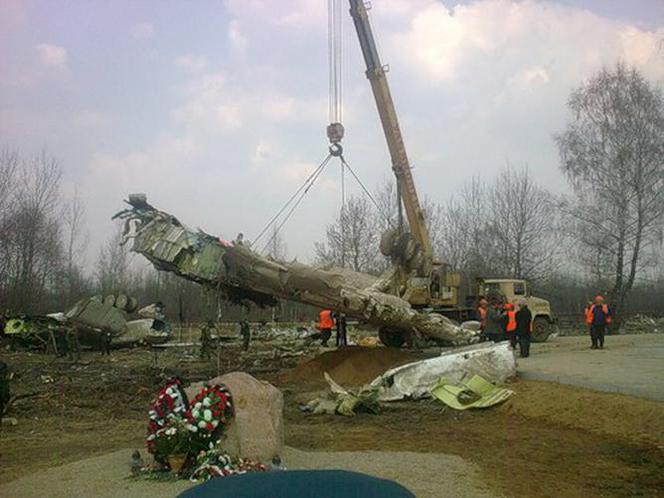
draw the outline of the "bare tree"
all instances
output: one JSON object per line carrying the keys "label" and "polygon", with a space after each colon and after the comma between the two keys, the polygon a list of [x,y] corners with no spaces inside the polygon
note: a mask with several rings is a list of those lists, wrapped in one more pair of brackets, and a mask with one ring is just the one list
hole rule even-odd
{"label": "bare tree", "polygon": [[314,245],[318,262],[330,263],[351,268],[355,271],[375,273],[380,271],[384,267],[383,258],[379,252],[380,231],[376,221],[377,217],[376,212],[365,198],[351,196],[341,210],[339,215],[333,224],[328,225],[326,229],[326,238],[324,242],[318,242]]}
{"label": "bare tree", "polygon": [[602,70],[581,87],[572,93],[568,103],[572,116],[564,132],[556,136],[561,159],[561,166],[574,192],[573,198],[566,203],[565,210],[575,226],[577,244],[586,248],[593,257],[588,272],[601,279],[610,279],[609,298],[617,313],[622,310],[626,299],[644,262],[644,248],[653,243],[660,236],[664,209],[664,100],[661,91],[647,82],[638,71],[619,64],[614,68]]}
{"label": "bare tree", "polygon": [[[388,229],[398,227],[399,222],[398,215],[398,207],[402,200],[398,198],[397,188],[394,179],[388,179],[378,186],[375,197],[377,206],[377,228],[381,233]],[[408,220],[404,217],[402,221],[406,230],[408,225]]]}
{"label": "bare tree", "polygon": [[27,311],[32,311],[40,307],[48,286],[54,285],[60,271],[62,250],[57,214],[59,209],[60,197],[59,191],[61,174],[60,166],[55,159],[43,152],[30,160],[16,159],[16,180],[9,196],[3,236],[5,245],[9,247],[7,280],[8,284],[8,292],[6,301],[10,307],[20,307]]}
{"label": "bare tree", "polygon": [[488,199],[486,225],[486,241],[491,246],[487,248],[495,265],[506,275],[514,278],[543,279],[551,274],[557,261],[556,255],[559,248],[560,233],[557,226],[556,203],[552,195],[537,185],[530,175],[527,167],[520,170],[515,170],[507,167],[488,190]]}
{"label": "bare tree", "polygon": [[557,223],[556,206],[552,195],[534,183],[527,168],[516,171],[508,167],[487,185],[477,177],[472,179],[444,205],[438,207],[437,222],[440,232],[432,232],[432,238],[438,254],[455,269],[463,274],[468,282],[481,275],[491,275],[542,280],[551,275],[558,260],[555,256],[560,246],[557,242],[561,237]]}
{"label": "bare tree", "polygon": [[273,224],[267,248],[267,253],[269,257],[278,261],[282,261],[286,259],[287,255],[287,248],[282,235],[277,229],[276,225]]}
{"label": "bare tree", "polygon": [[82,274],[82,267],[84,266],[83,257],[88,241],[88,236],[85,232],[85,209],[79,196],[78,191],[74,191],[73,195],[64,205],[62,211],[62,218],[63,234],[65,254],[65,278],[67,287],[68,301],[72,302],[79,296],[84,285],[84,278]]}
{"label": "bare tree", "polygon": [[11,198],[14,194],[14,190],[16,185],[17,173],[19,166],[19,160],[18,153],[5,149],[0,154],[0,231],[3,235],[0,238],[0,301],[3,301],[2,297],[4,296],[9,278],[11,263],[11,250],[13,240],[11,226],[12,221]]}
{"label": "bare tree", "polygon": [[123,239],[122,234],[122,228],[119,224],[112,235],[105,244],[101,247],[96,265],[96,272],[97,284],[100,292],[104,294],[126,290],[130,283],[129,253],[127,247],[121,244]]}
{"label": "bare tree", "polygon": [[486,254],[482,247],[484,243],[487,197],[485,188],[478,177],[474,177],[463,186],[446,204],[437,206],[438,230],[431,230],[432,242],[439,257],[457,270],[476,274],[483,273],[485,266],[484,261]]}

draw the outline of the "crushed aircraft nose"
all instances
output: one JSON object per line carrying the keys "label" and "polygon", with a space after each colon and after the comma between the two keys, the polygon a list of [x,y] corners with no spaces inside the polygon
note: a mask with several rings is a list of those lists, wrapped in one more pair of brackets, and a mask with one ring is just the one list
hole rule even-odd
{"label": "crushed aircraft nose", "polygon": [[408,302],[396,296],[381,291],[376,278],[343,269],[331,268],[315,268],[295,262],[279,262],[263,257],[249,249],[246,245],[228,243],[206,233],[189,229],[173,216],[152,207],[144,196],[131,195],[128,202],[131,207],[118,213],[113,217],[125,220],[125,240],[133,240],[132,250],[143,255],[159,270],[168,271],[222,292],[229,300],[240,303],[247,300],[262,306],[276,304],[276,299],[281,298],[336,310],[379,327],[398,330],[418,336],[430,337],[456,344],[466,344],[477,339],[478,331],[458,326],[442,315],[422,313],[413,309]]}

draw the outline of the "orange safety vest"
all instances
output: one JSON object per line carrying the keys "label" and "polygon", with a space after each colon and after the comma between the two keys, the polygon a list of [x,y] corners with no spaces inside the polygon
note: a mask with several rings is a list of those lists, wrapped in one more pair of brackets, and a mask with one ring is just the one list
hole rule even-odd
{"label": "orange safety vest", "polygon": [[[586,309],[586,321],[587,325],[592,325],[593,320],[594,316],[594,309],[598,305],[594,304]],[[606,323],[609,324],[611,323],[612,319],[609,313],[608,305],[602,304],[602,310],[606,317]]]}
{"label": "orange safety vest", "polygon": [[334,322],[332,318],[332,310],[324,310],[320,312],[319,325],[319,329],[330,329],[334,327]]}
{"label": "orange safety vest", "polygon": [[517,325],[516,316],[516,312],[514,311],[508,311],[507,314],[507,318],[508,318],[506,330],[508,332],[512,332],[516,331]]}

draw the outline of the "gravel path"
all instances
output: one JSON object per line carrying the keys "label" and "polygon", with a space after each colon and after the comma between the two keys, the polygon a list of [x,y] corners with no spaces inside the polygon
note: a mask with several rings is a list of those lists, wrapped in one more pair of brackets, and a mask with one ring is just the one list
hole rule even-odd
{"label": "gravel path", "polygon": [[558,337],[550,339],[544,343],[531,345],[531,357],[518,360],[518,373],[524,379],[551,381],[608,392],[615,392],[647,398],[664,402],[664,334],[642,334],[640,335],[608,335],[605,341],[605,350],[591,350],[589,336],[571,337]]}
{"label": "gravel path", "polygon": [[[496,496],[483,486],[473,465],[456,456],[440,454],[404,452],[306,452],[287,447],[284,453],[284,462],[290,469],[318,469],[331,468],[352,470],[384,478],[396,480],[422,498],[447,496],[465,498],[491,498]],[[73,498],[77,497],[118,498],[138,497],[145,498],[162,498],[173,497],[193,484],[186,481],[181,481],[170,483],[128,480],[124,478],[128,473],[128,461],[132,449],[128,449],[50,469],[37,475],[22,478],[0,486],[0,496],[20,498],[27,497]]]}

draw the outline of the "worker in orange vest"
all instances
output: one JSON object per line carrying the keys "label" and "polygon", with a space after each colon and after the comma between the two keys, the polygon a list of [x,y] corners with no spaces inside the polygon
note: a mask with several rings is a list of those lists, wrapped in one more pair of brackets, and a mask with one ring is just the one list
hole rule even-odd
{"label": "worker in orange vest", "polygon": [[610,311],[608,307],[604,302],[604,297],[598,294],[595,298],[594,303],[587,311],[586,316],[586,324],[590,327],[591,343],[591,349],[603,349],[604,345],[604,338],[606,331],[606,327],[611,323],[612,319]]}
{"label": "worker in orange vest", "polygon": [[326,310],[322,310],[319,315],[319,328],[321,335],[321,342],[322,346],[327,347],[328,340],[330,339],[332,333],[332,329],[335,324],[332,315],[333,311],[328,309]]}
{"label": "worker in orange vest", "polygon": [[508,302],[504,306],[504,312],[505,334],[506,337],[509,341],[512,348],[515,349],[517,344],[517,328],[516,313],[515,308],[513,304]]}

